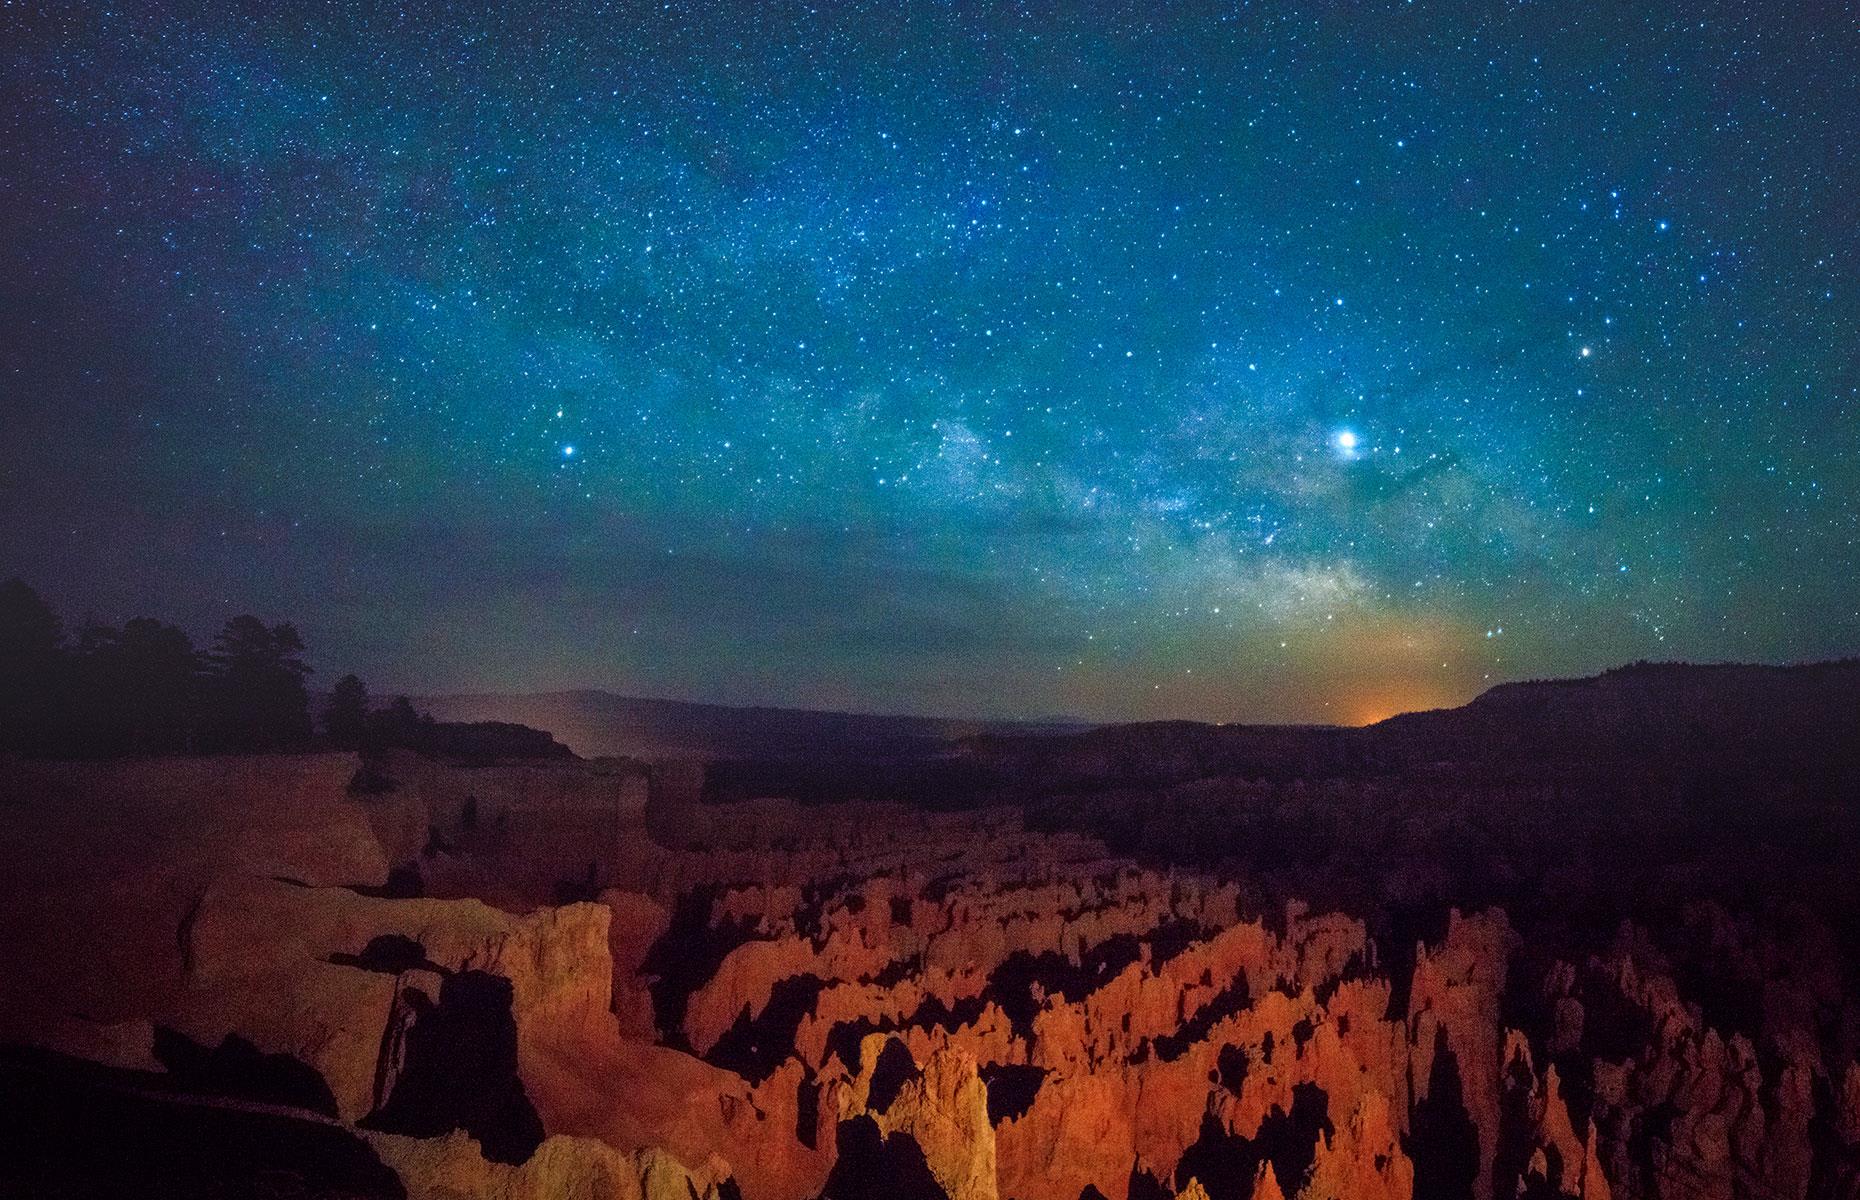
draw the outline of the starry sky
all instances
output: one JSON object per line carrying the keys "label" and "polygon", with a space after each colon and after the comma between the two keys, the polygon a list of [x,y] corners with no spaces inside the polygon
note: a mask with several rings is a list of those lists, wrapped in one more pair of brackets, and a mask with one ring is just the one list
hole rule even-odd
{"label": "starry sky", "polygon": [[1838,5],[919,3],[579,5],[0,7],[0,575],[23,574],[72,618],[164,615],[203,636],[237,611],[299,622],[323,683],[354,669],[382,690],[525,690],[580,686],[704,700],[955,714],[1349,722],[1464,700],[1498,680],[1589,672],[1636,658],[1787,661],[1860,652],[1860,24]]}

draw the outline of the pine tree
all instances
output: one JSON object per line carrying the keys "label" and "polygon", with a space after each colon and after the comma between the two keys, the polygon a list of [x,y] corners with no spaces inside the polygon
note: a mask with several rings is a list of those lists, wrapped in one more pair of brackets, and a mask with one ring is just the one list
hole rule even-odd
{"label": "pine tree", "polygon": [[369,696],[366,686],[360,678],[353,674],[347,674],[334,685],[323,719],[325,733],[334,745],[347,749],[360,748],[367,739],[369,724]]}
{"label": "pine tree", "polygon": [[71,692],[70,661],[65,651],[63,627],[55,613],[32,588],[16,577],[0,584],[0,752],[43,754],[61,749],[55,744],[68,725]]}
{"label": "pine tree", "polygon": [[298,747],[309,741],[312,727],[304,678],[311,672],[301,659],[304,645],[295,628],[288,622],[269,627],[253,616],[238,616],[227,622],[208,656],[216,748],[233,751],[268,751]]}

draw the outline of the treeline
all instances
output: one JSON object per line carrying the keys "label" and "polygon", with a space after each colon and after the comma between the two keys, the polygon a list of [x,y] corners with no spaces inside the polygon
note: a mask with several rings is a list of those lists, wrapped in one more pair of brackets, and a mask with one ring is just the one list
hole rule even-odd
{"label": "treeline", "polygon": [[205,651],[197,650],[184,630],[152,618],[136,618],[119,627],[90,623],[69,637],[57,614],[21,579],[0,583],[0,749],[17,754],[64,757],[265,751],[304,747],[313,741],[302,638],[290,623],[269,625],[249,615],[232,618]]}
{"label": "treeline", "polygon": [[521,725],[498,722],[454,723],[436,721],[430,714],[418,711],[404,695],[379,709],[373,708],[365,684],[351,673],[336,682],[323,715],[324,738],[332,747],[373,752],[400,747],[431,756],[490,759],[505,758],[570,757],[572,752],[546,732]]}
{"label": "treeline", "polygon": [[156,619],[136,618],[119,627],[90,623],[70,635],[56,613],[28,584],[16,578],[0,583],[0,754],[90,758],[174,754],[252,753],[331,748],[376,751],[404,747],[430,754],[521,756],[566,753],[549,735],[517,726],[460,726],[436,722],[403,697],[380,709],[372,707],[365,684],[352,674],[337,682],[324,711],[313,717],[304,642],[292,623],[267,624],[252,615],[231,618],[207,648],[197,649],[184,630]]}

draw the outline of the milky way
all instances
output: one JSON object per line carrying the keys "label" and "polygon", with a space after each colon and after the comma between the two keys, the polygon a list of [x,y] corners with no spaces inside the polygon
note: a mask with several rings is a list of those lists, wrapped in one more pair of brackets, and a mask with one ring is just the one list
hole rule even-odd
{"label": "milky way", "polygon": [[323,678],[352,668],[387,687],[527,689],[579,685],[716,700],[966,713],[1353,721],[1463,699],[1496,680],[1586,671],[1637,658],[1792,660],[1860,651],[1860,82],[1860,25],[1833,6],[1647,5],[689,5],[381,11],[359,4],[245,11],[0,11],[0,574],[21,573],[69,612],[158,613],[203,631],[237,610],[298,619]]}

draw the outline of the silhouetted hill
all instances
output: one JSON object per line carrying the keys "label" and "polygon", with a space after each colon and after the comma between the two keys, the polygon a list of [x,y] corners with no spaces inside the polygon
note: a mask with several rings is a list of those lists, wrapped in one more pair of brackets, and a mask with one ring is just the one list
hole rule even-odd
{"label": "silhouetted hill", "polygon": [[1033,739],[992,733],[968,739],[963,748],[972,759],[1019,781],[1087,787],[1177,781],[1214,776],[1315,777],[1400,771],[1468,772],[1482,776],[1528,774],[1542,779],[1604,770],[1688,774],[1720,768],[1801,770],[1860,766],[1860,660],[1787,666],[1637,663],[1587,678],[1501,684],[1458,708],[1403,714],[1364,728],[1226,725],[1168,722],[1100,727],[1068,736]]}
{"label": "silhouetted hill", "polygon": [[1388,741],[1399,735],[1452,739],[1470,736],[1497,737],[1541,751],[1583,755],[1691,748],[1721,749],[1724,741],[1784,741],[1817,734],[1852,734],[1860,707],[1860,662],[1849,660],[1792,666],[1637,663],[1583,679],[1521,682],[1495,687],[1459,709],[1403,714],[1373,727],[1375,738]]}
{"label": "silhouetted hill", "polygon": [[1637,663],[1584,679],[1523,682],[1495,687],[1461,708],[1397,716],[1360,732],[1377,761],[1413,767],[1437,763],[1589,766],[1666,764],[1688,768],[1735,762],[1743,769],[1836,760],[1847,762],[1860,756],[1860,660],[1786,666]]}
{"label": "silhouetted hill", "polygon": [[532,694],[472,694],[418,698],[416,705],[442,721],[514,723],[548,731],[582,757],[600,757],[811,760],[919,758],[939,753],[960,739],[988,732],[1028,734],[1075,731],[1077,724],[963,720],[847,713],[765,707],[739,707],[625,696],[594,690]]}

